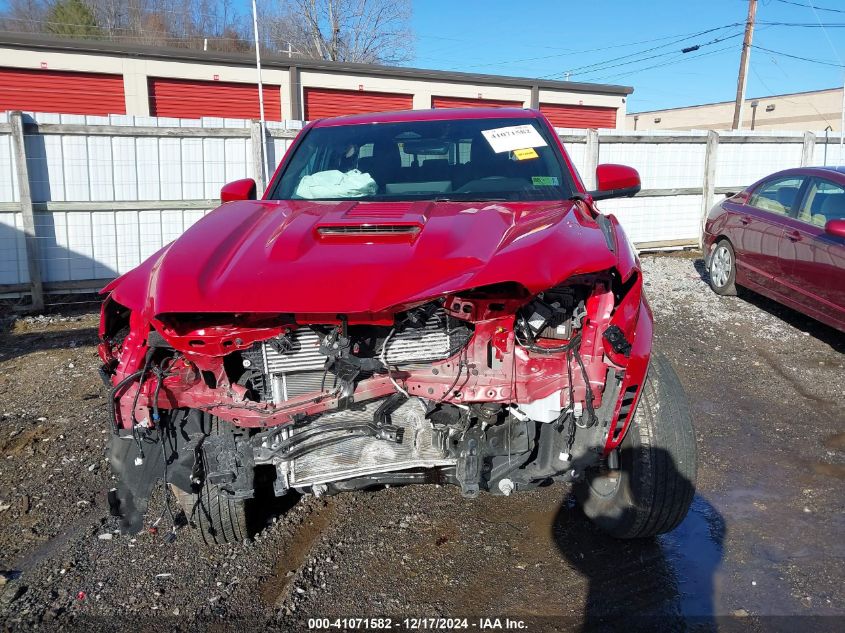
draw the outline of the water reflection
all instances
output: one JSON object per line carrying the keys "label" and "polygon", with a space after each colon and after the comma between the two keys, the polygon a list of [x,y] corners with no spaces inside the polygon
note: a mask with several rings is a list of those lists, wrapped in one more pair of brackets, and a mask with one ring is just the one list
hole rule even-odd
{"label": "water reflection", "polygon": [[714,577],[721,563],[726,529],[722,515],[704,498],[697,495],[685,520],[672,532],[654,539],[634,540],[618,540],[601,533],[581,514],[566,506],[559,511],[553,529],[556,544],[566,559],[588,579],[588,595],[586,600],[582,631],[643,631],[664,630],[717,631]]}

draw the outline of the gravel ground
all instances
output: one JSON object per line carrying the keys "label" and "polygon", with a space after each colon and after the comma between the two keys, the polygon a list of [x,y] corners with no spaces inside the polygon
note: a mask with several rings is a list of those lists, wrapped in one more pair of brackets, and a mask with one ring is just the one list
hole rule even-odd
{"label": "gravel ground", "polygon": [[309,617],[408,617],[469,617],[470,628],[479,628],[479,617],[524,619],[531,630],[657,627],[700,630],[841,630],[845,625],[844,511],[845,441],[845,336],[754,295],[719,299],[702,281],[700,259],[684,254],[644,257],[646,283],[657,321],[656,345],[673,363],[689,396],[698,435],[699,467],[698,493],[689,517],[675,532],[650,542],[617,542],[599,535],[574,507],[567,486],[554,486],[505,498],[486,496],[468,502],[452,487],[407,487],[321,499],[303,498],[267,525],[253,543],[215,549],[197,546],[185,527],[173,530],[160,491],[152,498],[147,531],[133,537],[119,534],[104,502],[111,476],[103,454],[107,441],[104,391],[96,372],[96,314],[17,319],[0,336],[0,571],[0,623],[3,629],[64,626],[98,630],[133,628],[196,628],[213,622],[233,628],[307,629]]}

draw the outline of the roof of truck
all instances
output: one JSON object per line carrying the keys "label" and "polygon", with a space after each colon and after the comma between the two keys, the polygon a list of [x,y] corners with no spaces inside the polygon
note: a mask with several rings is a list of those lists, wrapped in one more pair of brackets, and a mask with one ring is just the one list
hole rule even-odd
{"label": "roof of truck", "polygon": [[322,119],[315,122],[315,127],[329,127],[334,126],[434,120],[482,119],[497,118],[537,118],[542,115],[536,110],[515,108],[478,108],[471,107],[467,108],[447,108],[420,110],[409,110],[351,115]]}

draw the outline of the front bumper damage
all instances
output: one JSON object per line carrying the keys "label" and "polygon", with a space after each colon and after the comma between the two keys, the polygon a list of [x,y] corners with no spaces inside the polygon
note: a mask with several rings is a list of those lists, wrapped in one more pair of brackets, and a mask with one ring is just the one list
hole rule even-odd
{"label": "front bumper damage", "polygon": [[[433,482],[456,484],[468,498],[485,491],[502,495],[551,481],[570,481],[612,454],[625,435],[645,379],[651,347],[652,321],[637,272],[625,280],[613,271],[584,275],[534,298],[490,291],[459,293],[397,312],[362,316],[257,318],[222,324],[220,318],[187,325],[169,317],[149,320],[109,299],[104,303],[100,352],[109,381],[115,431],[109,459],[121,482],[115,492],[126,529],[140,530],[150,493],[158,481],[193,493],[207,480],[240,501],[254,496],[256,471],[271,471],[275,497],[293,491],[320,495],[384,485]],[[430,357],[390,357],[399,348]],[[437,342],[444,341],[437,358],[430,360]]]}

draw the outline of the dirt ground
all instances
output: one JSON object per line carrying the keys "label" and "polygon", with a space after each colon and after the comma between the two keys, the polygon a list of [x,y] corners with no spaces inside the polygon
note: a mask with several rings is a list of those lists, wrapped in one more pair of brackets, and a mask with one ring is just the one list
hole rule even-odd
{"label": "dirt ground", "polygon": [[[656,347],[672,361],[689,396],[698,437],[699,463],[698,492],[689,516],[675,532],[648,542],[618,542],[600,535],[575,508],[567,486],[555,486],[506,498],[485,496],[470,502],[452,487],[406,487],[320,499],[302,498],[275,520],[252,543],[216,549],[196,546],[184,527],[172,532],[160,491],[153,499],[147,525],[162,517],[155,530],[131,536],[117,534],[104,497],[112,478],[103,454],[108,440],[104,390],[97,373],[95,313],[10,320],[0,343],[0,629],[78,627],[88,630],[195,629],[215,622],[220,629],[306,630],[316,624],[308,618],[390,617],[399,630],[445,630],[445,624],[403,618],[468,617],[468,629],[484,629],[485,618],[523,622],[524,630],[724,630],[845,631],[845,405],[845,336],[755,295],[719,299],[702,281],[700,258],[686,254],[643,257],[646,279],[657,322]],[[365,623],[340,620],[334,630],[363,629]]]}

